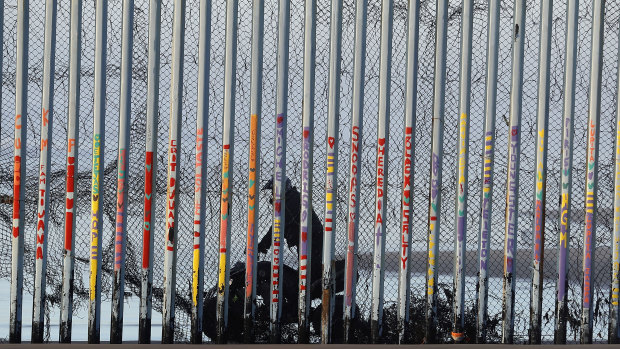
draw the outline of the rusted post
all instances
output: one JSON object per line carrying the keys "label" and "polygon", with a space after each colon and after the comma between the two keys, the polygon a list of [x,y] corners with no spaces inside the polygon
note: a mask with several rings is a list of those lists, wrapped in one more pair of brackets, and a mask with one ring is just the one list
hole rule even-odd
{"label": "rusted post", "polygon": [[350,164],[348,194],[347,237],[347,246],[345,262],[343,318],[344,343],[349,343],[355,340],[351,335],[352,324],[356,317],[355,308],[355,303],[357,268],[357,255],[359,223],[359,211],[361,155],[359,149],[362,138],[363,122],[365,61],[366,49],[366,32],[367,0],[357,0],[355,4],[355,43],[353,77],[352,106],[351,137]]}
{"label": "rusted post", "polygon": [[275,127],[274,150],[273,199],[273,220],[271,264],[271,274],[270,323],[270,343],[279,343],[281,339],[281,326],[280,321],[282,309],[281,302],[282,276],[281,272],[284,255],[283,242],[283,235],[285,224],[285,217],[284,210],[286,206],[285,198],[286,194],[286,137],[288,86],[289,33],[290,25],[290,0],[279,0],[277,53],[278,52],[277,66]]}
{"label": "rusted post", "polygon": [[157,167],[157,145],[159,121],[159,95],[160,61],[161,17],[161,0],[150,0],[149,5],[148,69],[147,94],[145,163],[143,239],[140,300],[138,340],[140,344],[149,344],[151,340],[152,296],[153,266],[153,256],[154,224],[153,213],[154,209]]}
{"label": "rusted post", "polygon": [[47,251],[49,207],[49,182],[47,178],[50,169],[51,155],[51,146],[49,142],[52,138],[53,120],[54,74],[56,30],[56,18],[57,0],[46,0],[45,5],[45,23],[43,69],[42,114],[40,137],[40,161],[38,175],[37,223],[35,247],[35,278],[33,298],[33,309],[31,343],[42,343],[44,339],[44,324],[45,314]]}
{"label": "rusted post", "polygon": [[384,264],[385,258],[385,225],[387,197],[387,183],[389,132],[391,67],[393,15],[393,0],[383,0],[381,6],[382,10],[381,21],[381,39],[379,85],[379,99],[377,141],[376,175],[374,230],[375,234],[372,273],[372,297],[370,318],[371,322],[371,342],[376,343],[381,342],[383,319],[384,279],[385,268]]}
{"label": "rusted post", "polygon": [[175,304],[177,238],[178,228],[178,203],[177,199],[180,171],[179,166],[181,150],[180,142],[181,137],[183,69],[185,16],[186,0],[174,0],[171,83],[170,92],[170,119],[168,153],[168,173],[166,195],[165,240],[164,263],[164,286],[162,319],[162,343],[171,344],[174,340]]}
{"label": "rusted post", "polygon": [[81,50],[82,0],[72,0],[70,4],[70,40],[68,114],[67,127],[66,177],[66,188],[64,234],[63,265],[61,311],[59,341],[66,344],[71,342],[73,299],[75,244],[75,198],[76,187],[75,182],[75,170],[78,166],[79,122],[80,90]]}
{"label": "rusted post", "polygon": [[311,279],[312,237],[312,220],[313,216],[312,199],[313,166],[314,130],[315,65],[316,35],[316,0],[305,0],[304,65],[302,125],[301,188],[301,197],[299,251],[299,300],[298,323],[298,343],[309,343],[310,329],[309,314],[311,307],[310,286],[314,280]]}
{"label": "rusted post", "polygon": [[529,344],[541,344],[543,267],[544,257],[545,225],[547,174],[547,143],[549,108],[550,67],[551,49],[552,20],[553,0],[541,1],[540,45],[539,60],[539,76],[537,122],[536,163],[534,202],[535,207],[533,229],[533,255],[530,312]]}
{"label": "rusted post", "polygon": [[248,219],[246,253],[246,265],[244,309],[244,325],[245,343],[251,343],[255,342],[254,331],[256,288],[256,276],[257,257],[255,249],[257,245],[258,231],[258,219],[259,205],[257,185],[260,181],[260,134],[262,111],[262,75],[263,53],[264,7],[264,0],[257,0],[253,2],[252,25],[252,57],[250,98],[250,130],[249,163],[248,206]]}
{"label": "rusted post", "polygon": [[601,108],[601,90],[604,31],[604,20],[605,0],[595,0],[593,9],[590,83],[589,104],[588,138],[587,158],[585,204],[585,224],[583,248],[583,290],[580,337],[581,344],[590,344],[593,340],[593,290],[592,286],[596,237],[596,222],[598,179],[598,169],[599,139],[600,129],[599,125]]}
{"label": "rusted post", "polygon": [[556,296],[554,339],[555,344],[566,344],[568,305],[568,281],[567,274],[569,266],[568,261],[570,234],[571,198],[572,191],[573,135],[576,81],[576,70],[578,39],[579,0],[569,0],[567,5],[566,52],[564,87],[564,99],[562,127],[562,140],[561,171],[560,176],[561,182],[560,193],[561,197],[560,208],[560,227],[558,265],[557,263],[558,277],[556,289]]}
{"label": "rusted post", "polygon": [[340,101],[342,22],[342,0],[332,0],[331,5],[330,38],[329,84],[327,132],[327,157],[325,217],[323,245],[322,276],[322,299],[321,322],[321,340],[322,344],[331,343],[332,330],[331,326],[333,314],[335,291],[335,260],[334,256],[337,209],[336,190],[337,184]]}
{"label": "rusted post", "polygon": [[429,212],[428,227],[429,231],[428,240],[428,253],[426,286],[425,333],[426,343],[436,343],[437,307],[437,276],[435,271],[439,244],[441,195],[440,190],[442,174],[444,111],[447,44],[448,0],[438,0],[437,4],[436,19],[436,38],[435,70],[432,125],[431,165],[430,182]]}

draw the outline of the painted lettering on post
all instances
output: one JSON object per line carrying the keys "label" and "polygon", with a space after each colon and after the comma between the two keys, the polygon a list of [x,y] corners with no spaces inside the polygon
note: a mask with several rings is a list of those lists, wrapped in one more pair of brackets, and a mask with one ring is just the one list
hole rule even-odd
{"label": "painted lettering on post", "polygon": [[[73,231],[74,202],[75,180],[74,181],[75,173],[75,156],[67,156],[66,181],[66,192],[65,215],[65,233],[64,248],[67,252],[72,250]],[[75,146],[75,139],[69,139],[69,154],[73,154],[72,148]]]}
{"label": "painted lettering on post", "polygon": [[566,297],[566,271],[567,269],[568,239],[570,220],[569,212],[570,204],[570,190],[571,160],[572,152],[570,139],[571,135],[571,118],[566,116],[564,126],[565,134],[563,135],[562,152],[562,164],[561,179],[562,183],[561,192],[561,207],[560,234],[559,255],[558,270],[559,276],[557,292],[558,301],[563,302]]}
{"label": "painted lettering on post", "polygon": [[177,140],[171,139],[169,143],[169,148],[168,150],[169,154],[168,169],[169,177],[167,185],[167,196],[166,219],[166,239],[165,243],[166,251],[174,251],[176,241],[174,241],[174,230],[176,222],[175,221],[176,195],[175,191],[176,185],[178,161],[178,157]]}
{"label": "painted lettering on post", "polygon": [[204,128],[198,128],[196,132],[195,165],[195,172],[194,191],[195,195],[194,206],[194,215],[193,246],[193,257],[192,280],[192,301],[195,308],[198,304],[199,274],[200,270],[200,242],[201,211],[200,195],[202,188],[202,172],[203,156]]}
{"label": "painted lettering on post", "polygon": [[400,266],[401,270],[407,271],[408,260],[408,253],[410,237],[410,213],[412,201],[411,200],[412,168],[412,154],[413,150],[412,127],[406,127],[405,132],[405,139],[404,168],[402,200],[401,227],[401,236],[400,257],[401,261]]}
{"label": "painted lettering on post", "polygon": [[119,149],[119,163],[117,183],[117,206],[115,238],[115,247],[114,270],[117,271],[121,269],[124,257],[123,255],[124,237],[124,232],[125,228],[124,226],[126,211],[126,207],[124,199],[127,188],[126,189],[127,166],[127,160],[126,149]]}
{"label": "painted lettering on post", "polygon": [[429,227],[428,250],[428,260],[427,293],[429,295],[434,295],[435,275],[434,270],[435,272],[436,257],[433,251],[435,244],[435,225],[437,221],[437,205],[438,193],[439,158],[438,154],[434,153],[432,154],[431,175],[431,195]]}
{"label": "painted lettering on post", "polygon": [[226,280],[225,279],[227,252],[227,243],[226,245],[229,221],[230,181],[229,165],[230,157],[230,145],[226,143],[223,147],[222,172],[221,202],[220,205],[221,212],[220,223],[219,250],[219,261],[218,284],[218,291],[223,294],[225,287]]}
{"label": "painted lettering on post", "polygon": [[490,244],[491,218],[491,197],[493,168],[492,159],[494,149],[494,132],[491,131],[486,133],[485,138],[485,145],[483,161],[483,189],[482,212],[482,226],[480,240],[480,264],[479,266],[480,270],[486,272],[487,268],[487,261]]}
{"label": "painted lettering on post", "polygon": [[357,236],[355,229],[356,229],[356,222],[357,218],[356,214],[358,203],[357,204],[356,192],[358,184],[359,172],[358,168],[360,161],[359,155],[360,130],[359,126],[353,126],[351,133],[351,152],[350,157],[351,165],[350,172],[349,195],[349,221],[347,239],[347,256],[345,284],[345,303],[347,307],[352,307],[353,287],[355,248]]}
{"label": "painted lettering on post", "polygon": [[248,225],[246,251],[246,287],[245,292],[246,298],[250,298],[252,295],[254,269],[255,249],[254,245],[256,230],[256,216],[257,188],[256,184],[257,178],[256,174],[258,163],[257,165],[258,139],[258,117],[256,114],[252,114],[250,120],[250,143],[249,166],[248,215]]}
{"label": "painted lettering on post", "polygon": [[[301,230],[300,255],[300,291],[305,291],[307,287],[307,282],[308,272],[307,268],[308,264],[308,247],[307,243],[308,237],[308,220],[311,219],[310,184],[309,172],[312,165],[310,162],[310,151],[311,147],[310,140],[311,127],[304,127],[303,131],[302,148],[302,180],[300,230]],[[329,153],[328,155],[328,163],[329,161]]]}
{"label": "painted lettering on post", "polygon": [[153,190],[152,186],[153,180],[153,151],[147,151],[145,157],[145,179],[144,214],[143,239],[142,268],[147,269],[150,265],[150,240],[152,223],[152,200]]}
{"label": "painted lettering on post", "polygon": [[93,161],[92,182],[91,195],[92,193],[91,204],[91,225],[90,270],[90,297],[91,301],[95,301],[96,292],[97,274],[98,268],[99,250],[99,222],[100,196],[101,148],[101,134],[95,134],[93,140]]}
{"label": "painted lettering on post", "polygon": [[[380,251],[381,242],[383,238],[383,222],[382,211],[384,203],[384,193],[385,171],[385,138],[378,138],[377,158],[376,181],[376,205],[375,230],[376,228],[375,237],[375,250]],[[381,269],[381,264],[375,264],[374,269]]]}
{"label": "painted lettering on post", "polygon": [[280,266],[282,255],[281,244],[283,212],[281,211],[285,189],[275,183],[284,183],[285,179],[284,146],[284,114],[278,114],[276,120],[276,142],[274,192],[274,216],[272,240],[272,287],[271,294],[273,310],[277,309],[280,296],[279,294],[280,282]]}
{"label": "painted lettering on post", "polygon": [[507,205],[508,215],[506,223],[507,224],[505,253],[504,260],[504,270],[505,274],[512,274],[514,271],[513,267],[514,253],[516,247],[517,227],[515,223],[516,222],[517,206],[516,206],[518,191],[516,180],[518,173],[517,163],[519,140],[519,126],[513,126],[511,131],[510,144],[510,157],[508,160],[509,171],[508,176],[508,190]]}

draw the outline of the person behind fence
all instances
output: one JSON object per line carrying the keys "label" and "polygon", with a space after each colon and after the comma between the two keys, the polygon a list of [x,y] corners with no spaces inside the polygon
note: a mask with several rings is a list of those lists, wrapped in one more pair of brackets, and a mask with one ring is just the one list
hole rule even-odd
{"label": "person behind fence", "polygon": [[[245,279],[245,262],[238,261],[230,270],[228,324],[228,333],[243,334],[243,310]],[[289,249],[295,247],[298,255],[299,246],[301,199],[301,194],[291,183],[288,177],[285,182],[285,220],[284,237]],[[323,225],[313,208],[312,213],[312,238],[310,288],[310,296],[312,300],[321,299],[321,291],[323,236]],[[297,322],[298,299],[299,295],[298,286],[299,273],[297,268],[284,264],[283,269],[282,300],[282,317],[280,321],[284,324]],[[271,265],[270,261],[258,261],[257,266],[257,283],[256,292],[259,299],[257,306],[257,321],[261,321],[263,315],[267,324],[268,320],[267,308],[270,290]],[[211,338],[216,338],[216,321],[209,321],[209,317],[214,317],[217,300],[217,289],[214,287],[205,293],[204,322],[204,333]],[[261,239],[258,245],[257,252],[267,257],[271,247],[272,233],[271,225],[267,232]],[[344,260],[336,260],[336,293],[344,290],[344,272],[345,264]],[[310,318],[315,329],[320,329],[320,316],[321,308],[320,304],[310,310]],[[337,296],[336,301],[334,319],[342,317],[342,296]],[[269,190],[273,191],[273,178],[262,187],[262,191]],[[262,333],[256,333],[257,337],[262,337]],[[273,196],[269,200],[273,206]]]}

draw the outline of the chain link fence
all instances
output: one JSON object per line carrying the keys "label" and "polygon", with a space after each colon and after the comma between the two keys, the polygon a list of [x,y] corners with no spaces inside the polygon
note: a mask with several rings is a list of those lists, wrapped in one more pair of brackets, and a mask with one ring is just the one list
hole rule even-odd
{"label": "chain link fence", "polygon": [[[526,342],[528,334],[534,206],[534,192],[540,1],[527,3],[518,233],[516,265],[515,342]],[[614,125],[617,97],[618,30],[620,3],[608,1],[605,19],[598,206],[595,277],[595,341],[606,341],[609,303],[610,250],[613,215]],[[423,321],[426,257],[435,38],[435,1],[422,0],[420,6],[419,71],[416,125],[412,253],[412,322]],[[197,96],[199,0],[187,0],[179,197],[176,341],[189,340],[189,305],[193,224],[194,142]],[[58,7],[54,111],[50,180],[47,286],[47,339],[57,339],[57,313],[61,294],[69,56],[69,0],[59,0]],[[135,0],[130,152],[129,156],[126,279],[128,304],[137,304],[142,238],[148,37],[148,0]],[[389,315],[397,302],[400,196],[405,96],[407,0],[395,0],[391,96],[385,290],[386,342],[395,341],[396,328]],[[543,296],[543,341],[552,341],[559,228],[560,169],[566,18],[566,4],[556,1],[553,16],[545,252]],[[461,23],[461,2],[450,0],[449,12],[444,151],[438,288],[441,323],[449,322],[451,309],[457,162],[458,106]],[[359,268],[357,299],[361,317],[367,321],[370,312],[376,137],[381,2],[369,0],[360,203]],[[503,0],[501,10],[495,176],[489,273],[489,341],[497,341],[501,332],[502,276],[506,188],[513,4]],[[581,258],[583,243],[586,142],[590,65],[592,3],[583,3],[580,9],[572,205],[569,271],[569,340],[578,341],[581,303]],[[75,285],[75,313],[86,314],[90,231],[90,185],[94,72],[95,0],[83,1],[81,92],[78,156]],[[475,329],[478,237],[480,218],[488,2],[476,0],[474,7],[471,126],[469,168],[469,197],[466,271],[466,319],[468,331]],[[212,3],[207,172],[205,291],[216,286],[219,215],[225,31],[225,0]],[[246,234],[252,4],[252,0],[240,0],[236,89],[232,199],[231,265],[244,259]],[[121,0],[110,0],[108,18],[105,170],[104,174],[103,299],[109,302],[111,295],[120,81]],[[24,285],[26,302],[33,286],[36,218],[38,151],[42,81],[44,1],[30,1],[28,120]],[[172,1],[162,2],[160,101],[157,185],[155,189],[154,308],[161,310],[163,272],[165,189],[171,63]],[[355,0],[344,0],[342,54],[339,165],[337,192],[336,259],[344,259],[346,235],[346,207],[351,113]],[[314,173],[314,210],[323,218],[325,193],[327,113],[329,53],[330,0],[317,0],[317,23]],[[0,137],[0,195],[11,195],[15,84],[16,0],[5,0]],[[301,122],[303,70],[303,1],[296,1],[291,7],[287,174],[294,186],[300,186]],[[263,115],[261,160],[262,183],[272,176],[276,79],[277,0],[265,0]],[[0,280],[10,280],[10,230],[12,205],[0,204]],[[260,193],[259,240],[272,224],[268,192]],[[296,268],[296,249],[287,249],[285,263]],[[126,319],[137,315],[137,306],[125,310]],[[269,260],[267,255],[259,255],[259,260]],[[215,321],[214,313],[204,321]],[[24,311],[25,324],[30,314]]]}

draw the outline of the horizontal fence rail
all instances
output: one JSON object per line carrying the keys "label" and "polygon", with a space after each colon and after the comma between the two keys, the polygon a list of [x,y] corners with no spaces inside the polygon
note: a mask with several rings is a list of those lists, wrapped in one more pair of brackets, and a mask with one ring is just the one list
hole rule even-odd
{"label": "horizontal fence rail", "polygon": [[589,2],[446,0],[437,1],[357,0],[233,0],[119,0],[88,2],[76,0],[0,1],[0,265],[0,328],[0,340],[42,342],[239,343],[620,343],[620,3],[601,0]]}

